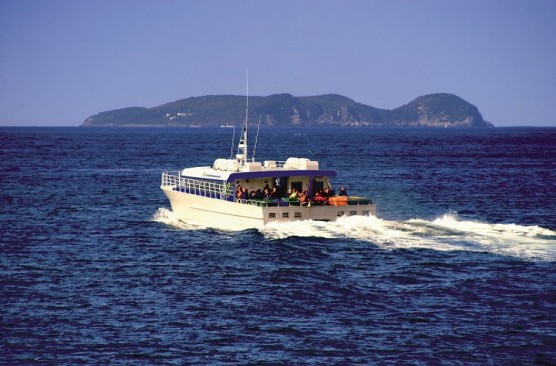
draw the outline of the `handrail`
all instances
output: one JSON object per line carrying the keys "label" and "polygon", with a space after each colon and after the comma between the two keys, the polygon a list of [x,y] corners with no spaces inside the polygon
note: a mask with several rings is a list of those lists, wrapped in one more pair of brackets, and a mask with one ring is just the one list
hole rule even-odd
{"label": "handrail", "polygon": [[207,197],[226,200],[232,193],[231,186],[223,184],[207,181],[181,177],[179,171],[167,171],[162,174],[161,182],[161,186],[170,187],[174,190]]}
{"label": "handrail", "polygon": [[[243,204],[255,205],[265,207],[286,206],[284,207],[292,206],[315,207],[324,206],[315,202],[307,203],[303,203],[299,201],[290,201],[286,199],[249,199],[247,200],[241,199],[235,202]],[[348,199],[346,206],[345,205],[332,206],[335,207],[357,206],[362,205],[371,205],[373,204],[372,200],[361,197],[355,197]],[[330,204],[325,206],[331,206]]]}

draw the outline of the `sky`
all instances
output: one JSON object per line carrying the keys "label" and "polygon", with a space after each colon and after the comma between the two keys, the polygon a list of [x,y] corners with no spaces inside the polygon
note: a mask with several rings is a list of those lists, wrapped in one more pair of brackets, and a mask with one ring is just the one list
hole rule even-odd
{"label": "sky", "polygon": [[478,107],[484,119],[498,126],[556,126],[556,0],[42,0],[0,0],[0,126],[78,126],[88,117],[103,111],[135,106],[150,107],[194,96],[226,94],[243,95],[247,93],[246,80],[248,72],[249,96],[265,96],[281,93],[306,96],[336,93],[377,108],[395,109],[420,96],[433,93],[453,93]]}

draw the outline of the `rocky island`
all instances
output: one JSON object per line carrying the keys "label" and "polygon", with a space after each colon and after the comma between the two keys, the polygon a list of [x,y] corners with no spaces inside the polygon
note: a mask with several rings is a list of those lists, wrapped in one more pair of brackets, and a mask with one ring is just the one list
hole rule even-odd
{"label": "rocky island", "polygon": [[[419,97],[407,104],[392,110],[376,108],[360,103],[341,95],[329,94],[316,96],[296,97],[289,94],[278,94],[265,97],[253,96],[249,97],[249,122],[256,125],[261,118],[261,124],[267,127],[310,126],[381,127],[481,128],[494,127],[491,123],[484,120],[477,107],[455,95],[444,93],[437,93]],[[211,95],[183,99],[151,108],[139,107],[132,107],[102,112],[87,118],[82,125],[86,127],[216,127],[234,125],[244,120],[245,114],[245,96],[227,95]]]}

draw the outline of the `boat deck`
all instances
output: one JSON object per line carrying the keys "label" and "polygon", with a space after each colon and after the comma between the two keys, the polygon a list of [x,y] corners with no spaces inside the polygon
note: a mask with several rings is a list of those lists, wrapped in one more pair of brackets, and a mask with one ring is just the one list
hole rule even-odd
{"label": "boat deck", "polygon": [[[205,197],[229,201],[233,201],[240,204],[254,205],[262,207],[312,206],[322,206],[323,204],[314,202],[308,203],[303,203],[298,200],[291,200],[283,198],[271,199],[236,199],[233,194],[232,187],[228,184],[222,184],[209,181],[180,177],[179,171],[168,171],[163,173],[162,178],[161,187],[175,191]],[[346,202],[338,203],[327,203],[327,205],[340,206],[347,206],[370,205],[374,203],[371,200],[363,197],[353,196],[348,196]]]}

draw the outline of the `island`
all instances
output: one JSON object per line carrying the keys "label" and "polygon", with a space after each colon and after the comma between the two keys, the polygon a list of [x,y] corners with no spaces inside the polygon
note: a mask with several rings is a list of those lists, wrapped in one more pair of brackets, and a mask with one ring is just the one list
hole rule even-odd
{"label": "island", "polygon": [[[407,104],[393,110],[377,108],[360,103],[342,95],[332,94],[298,97],[285,93],[265,96],[249,96],[249,124],[254,125],[259,124],[265,127],[288,127],[292,126],[313,127],[331,126],[346,127],[413,127],[436,128],[489,128],[494,126],[490,123],[484,120],[477,107],[454,94],[444,93],[429,94],[419,97]],[[140,107],[132,107],[102,112],[87,118],[81,126],[87,127],[222,127],[233,126],[245,120],[246,97],[235,95],[209,95],[183,99],[150,108]]]}

